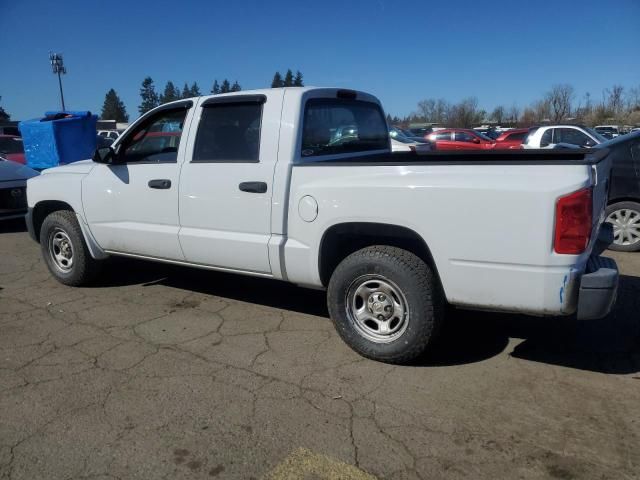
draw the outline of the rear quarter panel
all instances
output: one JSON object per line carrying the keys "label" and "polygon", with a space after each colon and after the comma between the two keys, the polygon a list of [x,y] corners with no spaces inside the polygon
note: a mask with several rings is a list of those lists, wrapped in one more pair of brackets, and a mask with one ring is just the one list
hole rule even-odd
{"label": "rear quarter panel", "polygon": [[[544,314],[571,313],[575,307],[576,292],[572,290],[572,281],[584,268],[588,254],[579,256],[554,254],[552,244],[556,198],[590,184],[589,166],[581,165],[421,165],[350,166],[310,165],[293,167],[288,217],[289,229],[285,252],[288,279],[296,283],[321,286],[318,265],[320,242],[325,231],[333,225],[346,222],[374,222],[398,225],[411,229],[422,237],[430,249],[448,301],[454,304],[483,308]],[[314,222],[304,222],[297,211],[300,199],[306,195],[314,197],[318,204],[318,215]]]}

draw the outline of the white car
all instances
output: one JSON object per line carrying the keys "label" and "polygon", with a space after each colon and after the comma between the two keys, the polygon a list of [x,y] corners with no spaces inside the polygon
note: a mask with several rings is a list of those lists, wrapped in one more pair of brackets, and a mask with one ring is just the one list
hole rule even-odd
{"label": "white car", "polygon": [[[362,356],[397,364],[413,361],[430,348],[445,317],[445,304],[499,311],[524,312],[540,315],[576,315],[583,319],[606,316],[615,300],[619,272],[614,261],[598,255],[611,241],[611,228],[602,228],[610,168],[608,151],[563,151],[441,152],[432,156],[392,155],[385,115],[376,97],[360,91],[307,87],[245,91],[169,102],[144,114],[109,148],[98,150],[94,159],[45,170],[41,176],[29,180],[27,225],[32,238],[39,242],[48,269],[62,284],[83,286],[99,275],[99,265],[110,256],[124,256],[287,281],[312,288],[326,289],[330,315],[341,338]],[[354,125],[353,131],[336,142],[331,136],[343,125]],[[162,136],[175,136],[178,141],[171,146]]]}
{"label": "white car", "polygon": [[430,144],[426,142],[419,142],[406,137],[398,128],[390,128],[389,135],[391,139],[391,153],[402,152],[429,153],[432,149]]}
{"label": "white car", "polygon": [[99,136],[110,139],[115,140],[119,137],[119,133],[117,131],[113,130],[99,130],[98,133]]}
{"label": "white car", "polygon": [[615,125],[599,125],[594,127],[594,130],[600,134],[611,139],[616,137],[622,134],[622,130],[619,126]]}
{"label": "white car", "polygon": [[522,144],[522,148],[527,149],[554,148],[559,145],[577,146],[583,148],[590,148],[608,140],[590,128],[576,125],[552,125],[532,128]]}

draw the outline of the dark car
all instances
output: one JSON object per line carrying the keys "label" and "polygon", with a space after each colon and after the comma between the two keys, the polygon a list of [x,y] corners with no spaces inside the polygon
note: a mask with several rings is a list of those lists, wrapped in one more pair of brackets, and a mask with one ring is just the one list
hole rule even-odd
{"label": "dark car", "polygon": [[604,148],[609,149],[612,166],[608,204],[606,211],[606,221],[612,224],[614,232],[614,243],[609,247],[613,250],[622,251],[640,251],[640,132],[635,132],[607,141],[593,148],[599,149]]}
{"label": "dark car", "polygon": [[13,135],[0,134],[0,156],[8,160],[18,163],[25,164],[25,158],[23,141],[21,137]]}
{"label": "dark car", "polygon": [[30,168],[12,161],[7,160],[0,156],[0,220],[22,217],[27,211],[26,181],[30,178],[38,175],[38,172]]}

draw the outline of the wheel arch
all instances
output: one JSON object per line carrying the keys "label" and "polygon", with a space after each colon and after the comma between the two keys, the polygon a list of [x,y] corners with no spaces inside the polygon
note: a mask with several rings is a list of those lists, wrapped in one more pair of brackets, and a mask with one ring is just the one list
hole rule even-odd
{"label": "wheel arch", "polygon": [[57,200],[44,200],[37,203],[32,210],[32,221],[34,236],[39,242],[40,236],[40,231],[45,218],[50,214],[56,211],[67,210],[75,213],[75,211],[71,205],[66,202]]}
{"label": "wheel arch", "polygon": [[318,260],[318,270],[322,284],[326,287],[333,272],[339,263],[350,254],[358,250],[374,245],[386,245],[401,248],[413,253],[430,266],[440,286],[444,290],[437,266],[434,260],[432,253],[423,237],[413,230],[407,227],[393,224],[370,222],[346,222],[333,225],[324,232],[320,242]]}

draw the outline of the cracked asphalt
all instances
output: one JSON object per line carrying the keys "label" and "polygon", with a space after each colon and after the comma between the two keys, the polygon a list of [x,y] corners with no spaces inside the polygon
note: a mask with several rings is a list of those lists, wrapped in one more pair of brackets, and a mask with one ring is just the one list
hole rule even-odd
{"label": "cracked asphalt", "polygon": [[640,254],[615,254],[623,274],[616,311],[603,321],[592,322],[458,311],[450,315],[436,350],[418,366],[391,366],[363,359],[347,348],[337,336],[327,315],[324,294],[278,282],[114,258],[94,288],[67,288],[50,278],[39,252],[19,221],[0,224],[0,479],[325,479],[437,479],[480,478],[631,479],[640,477]]}

